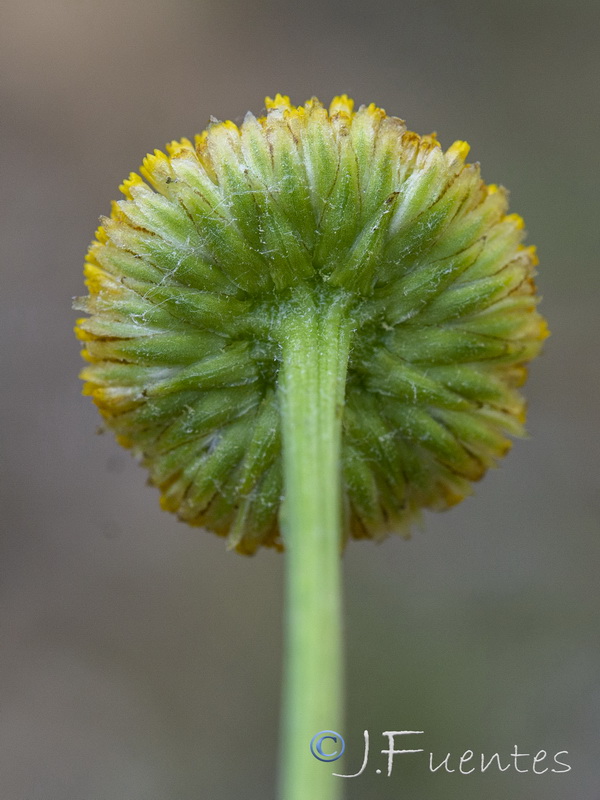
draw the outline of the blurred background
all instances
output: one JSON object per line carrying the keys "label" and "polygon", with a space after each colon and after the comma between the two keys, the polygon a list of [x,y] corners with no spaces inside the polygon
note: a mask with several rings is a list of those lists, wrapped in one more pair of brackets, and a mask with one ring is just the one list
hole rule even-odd
{"label": "blurred background", "polygon": [[[222,540],[180,524],[159,510],[157,492],[145,485],[145,474],[108,435],[96,436],[100,418],[90,401],[80,396],[80,349],[72,334],[71,297],[84,293],[81,266],[88,243],[122,180],[155,146],[203,130],[210,115],[241,121],[247,108],[260,113],[265,94],[288,93],[295,102],[347,92],[360,103],[374,101],[421,133],[437,130],[443,145],[467,138],[486,179],[511,188],[511,209],[522,214],[540,254],[539,286],[553,335],[527,383],[530,440],[518,442],[505,462],[476,487],[476,495],[446,515],[429,515],[411,542],[353,543],[344,555],[348,674],[347,773],[360,767],[363,729],[370,729],[373,756],[365,775],[346,783],[347,798],[435,800],[599,800],[600,651],[598,651],[600,302],[598,199],[599,49],[600,6],[594,2],[451,0],[306,0],[301,4],[270,0],[5,0],[0,11],[0,101],[2,109],[0,355],[1,361],[0,796],[9,800],[254,800],[274,797],[280,684],[282,556],[266,551],[249,560],[225,551]],[[447,752],[503,753],[567,750],[571,773],[535,775],[494,770],[466,775],[429,772],[426,758],[399,756],[392,778],[374,773],[389,729],[425,730],[419,744],[441,761]]]}

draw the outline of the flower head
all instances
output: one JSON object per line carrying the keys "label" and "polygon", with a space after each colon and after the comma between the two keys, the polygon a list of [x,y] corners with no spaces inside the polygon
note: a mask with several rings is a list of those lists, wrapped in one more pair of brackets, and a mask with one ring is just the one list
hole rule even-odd
{"label": "flower head", "polygon": [[355,110],[346,95],[334,99],[328,111],[314,98],[298,108],[278,94],[260,119],[249,113],[239,127],[230,122],[213,124],[192,142],[184,138],[145,158],[139,174],[133,174],[120,187],[126,199],[116,202],[89,249],[85,269],[89,294],[75,305],[91,316],[79,320],[76,331],[85,344],[84,392],[91,395],[117,439],[140,457],[162,494],[162,505],[186,521],[228,536],[231,546],[250,554],[260,545],[281,546],[278,515],[283,490],[278,385],[281,352],[277,321],[299,291],[309,291],[323,300],[343,296],[354,327],[348,365],[341,451],[346,534],[357,537],[377,538],[392,530],[406,531],[420,508],[442,509],[457,503],[510,446],[507,434],[521,435],[525,411],[518,388],[526,378],[526,363],[539,352],[547,328],[536,310],[534,248],[523,246],[523,221],[507,211],[506,190],[482,183],[478,165],[465,163],[469,146],[457,141],[445,153],[434,136],[419,136],[372,104]]}

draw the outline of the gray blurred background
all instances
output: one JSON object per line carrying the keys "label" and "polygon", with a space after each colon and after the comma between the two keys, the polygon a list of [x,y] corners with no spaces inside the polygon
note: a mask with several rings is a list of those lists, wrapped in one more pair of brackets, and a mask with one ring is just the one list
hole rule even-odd
{"label": "gray blurred background", "polygon": [[411,542],[352,543],[345,556],[348,693],[346,772],[359,769],[363,729],[370,729],[374,752],[384,747],[383,730],[424,729],[421,746],[439,756],[464,753],[568,751],[569,774],[430,774],[425,759],[402,756],[391,779],[374,772],[384,761],[374,754],[365,775],[347,783],[348,800],[567,800],[600,799],[598,606],[600,315],[598,192],[598,38],[600,7],[594,2],[443,0],[330,1],[222,0],[5,0],[0,11],[1,192],[2,196],[0,348],[1,367],[0,798],[7,800],[208,800],[273,798],[280,688],[282,556],[266,551],[250,560],[225,551],[221,539],[185,527],[159,510],[157,493],[145,485],[145,474],[108,435],[96,436],[99,418],[90,400],[80,397],[80,350],[72,334],[71,297],[84,293],[81,269],[84,252],[120,181],[154,148],[204,129],[210,115],[240,121],[247,109],[261,112],[264,94],[289,93],[295,102],[347,92],[360,103],[375,101],[423,134],[435,129],[446,147],[456,138],[467,138],[487,180],[511,188],[511,209],[523,214],[541,257],[539,284],[553,335],[528,382],[530,441],[520,441],[502,465],[477,486],[476,495],[446,515],[431,515]]}

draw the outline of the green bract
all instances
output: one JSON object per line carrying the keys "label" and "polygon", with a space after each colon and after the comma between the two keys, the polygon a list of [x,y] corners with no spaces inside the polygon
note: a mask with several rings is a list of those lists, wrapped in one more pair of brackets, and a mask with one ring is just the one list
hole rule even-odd
{"label": "green bract", "polygon": [[[296,108],[278,94],[261,120],[248,113],[240,128],[229,122],[214,124],[193,143],[184,140],[146,158],[140,176],[132,175],[122,188],[126,199],[115,204],[89,251],[85,273],[90,294],[75,305],[90,315],[77,323],[89,363],[82,375],[108,426],[140,457],[162,494],[162,504],[186,521],[228,536],[231,547],[250,554],[261,544],[281,547],[279,512],[283,493],[281,428],[282,370],[296,322],[322,319],[335,308],[338,322],[322,336],[342,336],[347,357],[342,422],[341,464],[345,535],[375,538],[392,531],[407,532],[409,522],[421,508],[442,509],[462,499],[475,481],[511,446],[506,434],[521,434],[525,408],[517,389],[525,377],[525,364],[538,353],[547,328],[535,308],[534,249],[522,247],[523,220],[507,213],[506,191],[483,183],[477,165],[465,164],[467,145],[458,141],[444,153],[435,138],[407,132],[404,123],[372,105],[355,111],[346,96],[334,100],[328,112],[316,99]],[[316,333],[315,358],[322,348]]]}

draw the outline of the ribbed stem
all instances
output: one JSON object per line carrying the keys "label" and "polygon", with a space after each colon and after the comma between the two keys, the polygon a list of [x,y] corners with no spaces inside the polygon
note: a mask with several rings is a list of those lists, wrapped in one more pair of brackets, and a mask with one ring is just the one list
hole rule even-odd
{"label": "ribbed stem", "polygon": [[282,314],[279,338],[283,351],[279,385],[282,420],[284,468],[284,500],[281,517],[286,551],[286,629],[280,787],[280,800],[335,800],[341,796],[340,780],[331,776],[334,769],[312,756],[309,747],[312,736],[322,730],[341,730],[343,719],[343,661],[341,605],[341,484],[340,456],[342,410],[352,324],[344,297],[340,295],[321,296],[305,292],[293,299]]}

